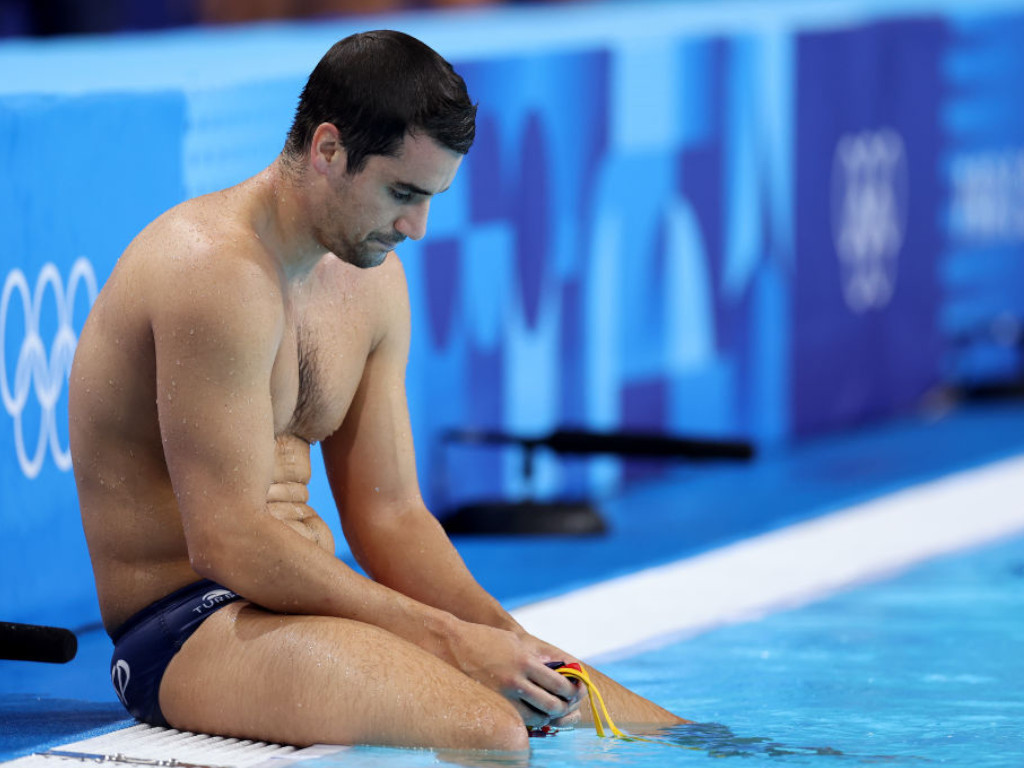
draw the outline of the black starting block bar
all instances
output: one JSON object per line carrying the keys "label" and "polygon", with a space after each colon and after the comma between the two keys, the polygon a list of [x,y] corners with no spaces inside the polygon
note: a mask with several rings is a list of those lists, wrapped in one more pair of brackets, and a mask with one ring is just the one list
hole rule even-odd
{"label": "black starting block bar", "polygon": [[[523,436],[493,431],[456,430],[446,433],[445,442],[470,445],[517,446],[523,450],[523,476],[527,482],[533,477],[535,453],[539,448],[566,455],[609,455],[622,457],[700,462],[729,460],[748,461],[756,454],[750,442],[697,439],[638,432],[602,432],[572,429],[559,429],[542,436]],[[592,504],[585,501],[539,502],[530,500],[521,502],[485,502],[460,507],[440,521],[449,533],[470,534],[596,534],[606,531],[606,524]]]}
{"label": "black starting block bar", "polygon": [[75,657],[78,647],[77,638],[74,633],[67,629],[45,626],[5,622],[0,622],[0,659],[9,660],[54,663],[67,663]]}

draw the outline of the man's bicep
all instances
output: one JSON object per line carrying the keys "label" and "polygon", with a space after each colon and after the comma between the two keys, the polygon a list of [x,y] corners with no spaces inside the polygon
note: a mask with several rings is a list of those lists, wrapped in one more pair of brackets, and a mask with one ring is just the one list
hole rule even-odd
{"label": "man's bicep", "polygon": [[168,470],[186,527],[210,517],[199,513],[214,507],[225,513],[232,507],[244,508],[263,503],[273,461],[273,418],[268,375],[274,359],[259,313],[238,306],[230,309],[220,304],[196,300],[166,309],[154,318],[153,327],[157,366],[157,403],[161,434]]}
{"label": "man's bicep", "polygon": [[418,502],[419,492],[410,424],[404,384],[404,359],[382,354],[377,350],[369,357],[359,386],[343,422],[339,429],[323,443],[323,454],[327,473],[344,522],[345,513]]}

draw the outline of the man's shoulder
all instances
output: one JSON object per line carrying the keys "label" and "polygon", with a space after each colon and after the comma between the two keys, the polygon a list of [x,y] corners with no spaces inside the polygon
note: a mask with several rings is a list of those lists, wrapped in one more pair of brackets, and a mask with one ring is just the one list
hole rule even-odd
{"label": "man's shoulder", "polygon": [[153,327],[173,328],[184,321],[235,328],[239,324],[266,331],[279,325],[283,315],[284,299],[279,276],[271,260],[251,229],[227,217],[220,221],[213,220],[208,211],[198,210],[188,202],[169,211],[148,226],[136,239],[122,258],[125,280],[120,280],[122,290],[128,289],[146,302]]}
{"label": "man's shoulder", "polygon": [[158,290],[170,290],[179,285],[190,285],[193,290],[207,286],[223,289],[254,283],[272,289],[279,281],[271,259],[252,227],[245,219],[228,210],[220,210],[205,198],[187,201],[171,209],[149,224],[130,245],[123,258],[131,263],[132,268],[147,273]]}
{"label": "man's shoulder", "polygon": [[214,195],[208,195],[203,197],[187,200],[168,210],[145,227],[131,245],[138,250],[155,249],[165,254],[201,257],[208,256],[215,252],[238,251],[246,247],[252,251],[258,247],[253,228],[242,214],[221,201]]}

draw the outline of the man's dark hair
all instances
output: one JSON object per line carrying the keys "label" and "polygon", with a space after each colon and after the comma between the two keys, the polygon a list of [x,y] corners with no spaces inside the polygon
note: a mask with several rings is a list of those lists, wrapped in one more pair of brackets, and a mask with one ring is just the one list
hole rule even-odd
{"label": "man's dark hair", "polygon": [[347,154],[347,172],[353,174],[363,170],[369,155],[396,155],[406,132],[426,134],[443,146],[462,154],[467,153],[474,140],[476,107],[470,100],[463,80],[446,60],[419,40],[398,31],[380,30],[352,35],[336,43],[317,64],[303,89],[294,120],[285,144],[285,154],[296,159],[309,149],[315,129],[325,121],[336,125]]}

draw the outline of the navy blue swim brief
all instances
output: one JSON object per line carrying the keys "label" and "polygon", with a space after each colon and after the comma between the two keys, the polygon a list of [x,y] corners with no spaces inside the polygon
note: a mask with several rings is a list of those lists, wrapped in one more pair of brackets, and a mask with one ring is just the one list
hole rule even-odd
{"label": "navy blue swim brief", "polygon": [[176,591],[153,603],[132,616],[113,634],[114,650],[111,662],[111,678],[119,699],[132,716],[151,725],[168,726],[159,705],[159,689],[164,672],[173,657],[204,620],[221,608],[242,597],[212,581],[201,580]]}

